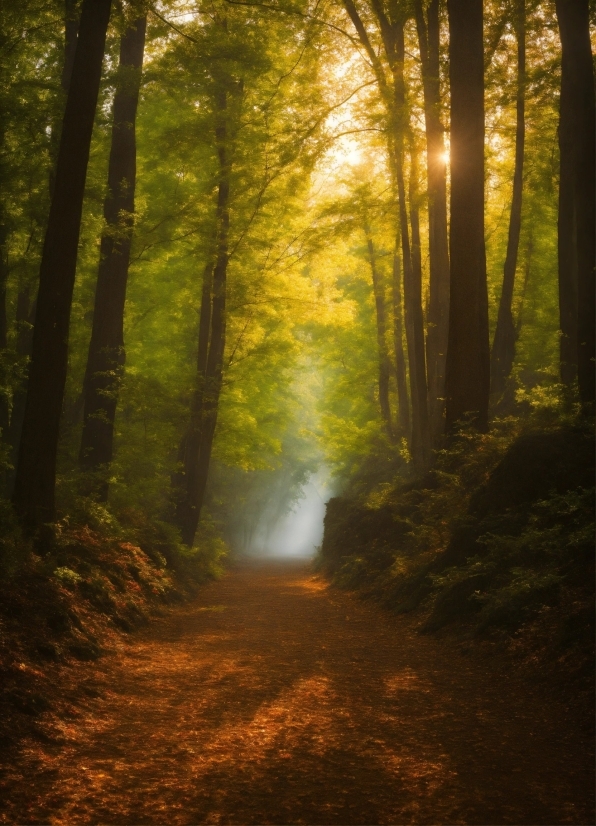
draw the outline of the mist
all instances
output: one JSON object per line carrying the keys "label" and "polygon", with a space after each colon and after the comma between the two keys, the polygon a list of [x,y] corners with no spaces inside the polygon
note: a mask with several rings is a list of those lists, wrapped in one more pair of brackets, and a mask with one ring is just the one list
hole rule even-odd
{"label": "mist", "polygon": [[312,476],[303,487],[299,498],[286,513],[267,529],[263,528],[257,531],[247,551],[250,556],[272,558],[311,558],[322,542],[325,507],[331,493],[325,478],[327,474],[318,473]]}

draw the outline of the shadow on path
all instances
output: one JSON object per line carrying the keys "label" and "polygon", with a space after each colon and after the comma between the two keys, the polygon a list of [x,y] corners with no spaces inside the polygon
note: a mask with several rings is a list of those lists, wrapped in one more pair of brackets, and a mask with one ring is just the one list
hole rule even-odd
{"label": "shadow on path", "polygon": [[85,714],[63,724],[64,744],[55,754],[32,745],[12,775],[12,800],[0,822],[71,824],[437,824],[549,824],[594,822],[590,801],[594,774],[581,737],[565,719],[563,710],[487,666],[464,657],[435,639],[417,635],[407,622],[327,586],[304,562],[245,562],[201,592],[199,600],[158,621],[98,664]]}

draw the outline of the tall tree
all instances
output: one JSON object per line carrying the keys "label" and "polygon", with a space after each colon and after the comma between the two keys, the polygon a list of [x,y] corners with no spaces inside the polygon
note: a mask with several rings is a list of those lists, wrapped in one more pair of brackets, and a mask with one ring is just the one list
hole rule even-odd
{"label": "tall tree", "polygon": [[401,261],[399,253],[399,236],[396,240],[393,258],[392,289],[394,332],[393,330],[398,406],[398,431],[397,435],[409,441],[410,437],[410,411],[407,387],[407,379],[403,340],[402,280],[401,269]]}
{"label": "tall tree", "polygon": [[447,349],[449,308],[449,265],[447,211],[447,192],[444,129],[441,119],[439,0],[432,0],[424,10],[422,0],[416,0],[414,5],[422,72],[426,143],[428,195],[429,266],[430,270],[426,345],[429,403],[429,413],[433,436],[439,435],[443,428],[446,353]]}
{"label": "tall tree", "polygon": [[561,379],[569,385],[577,375],[582,402],[594,401],[595,385],[595,371],[594,305],[596,243],[595,150],[596,142],[594,76],[590,37],[588,0],[556,0],[556,9],[562,48],[562,65],[559,132],[560,174],[558,230]]}
{"label": "tall tree", "polygon": [[382,417],[388,437],[391,441],[394,437],[389,396],[389,383],[391,371],[391,365],[387,346],[386,333],[386,312],[385,289],[382,275],[378,267],[376,252],[370,226],[365,223],[365,232],[369,263],[371,270],[375,303],[379,373],[379,403]]}
{"label": "tall tree", "polygon": [[497,321],[491,353],[491,393],[497,400],[502,394],[514,363],[516,340],[516,327],[512,312],[513,297],[521,229],[525,132],[526,45],[525,0],[516,0],[513,21],[517,44],[517,77],[515,154],[512,199],[511,204],[507,248]]}
{"label": "tall tree", "polygon": [[429,459],[430,437],[428,410],[426,366],[421,289],[413,262],[404,170],[404,145],[409,126],[410,116],[406,98],[406,86],[404,69],[405,53],[404,28],[408,13],[405,8],[395,5],[391,8],[391,14],[386,13],[381,0],[371,0],[370,4],[379,27],[385,57],[389,67],[390,81],[372,44],[366,28],[353,0],[342,0],[372,66],[382,99],[387,109],[388,129],[388,152],[392,169],[397,198],[399,230],[401,241],[403,260],[404,301],[412,412],[411,425],[411,452],[416,462],[424,464]]}
{"label": "tall tree", "polygon": [[[419,209],[418,158],[413,136],[410,136],[410,169],[408,194],[411,234],[411,266],[404,271],[404,301],[410,372],[410,381],[413,409],[415,416],[412,433],[412,454],[415,462],[424,466],[430,459],[430,425],[428,413],[428,396],[424,331],[424,318],[422,304],[422,266]],[[402,233],[405,224],[402,217]]]}
{"label": "tall tree", "polygon": [[196,385],[191,404],[190,423],[184,439],[182,451],[182,483],[178,498],[176,515],[184,544],[192,548],[201,512],[207,484],[223,377],[223,361],[226,339],[226,295],[229,252],[230,200],[230,175],[232,165],[228,105],[228,87],[240,93],[242,88],[230,80],[215,93],[216,118],[215,133],[219,170],[216,216],[216,254],[212,274],[208,263],[204,274],[199,329],[199,344]]}
{"label": "tall tree", "polygon": [[[63,59],[60,81],[61,92],[58,96],[60,105],[55,107],[56,111],[51,128],[49,143],[50,166],[49,173],[49,190],[52,197],[54,190],[56,168],[64,106],[70,86],[79,28],[79,3],[75,0],[64,0],[64,26]],[[16,347],[16,356],[22,362],[31,358],[32,332],[36,314],[37,285],[27,280],[20,285],[17,298],[15,319],[17,328]],[[8,437],[11,447],[13,463],[16,467],[26,401],[28,376],[28,366],[13,386],[12,405]]]}
{"label": "tall tree", "polygon": [[97,104],[107,28],[111,9],[111,0],[83,0],[79,33],[60,141],[54,190],[42,254],[37,311],[33,339],[31,366],[13,499],[15,506],[28,527],[35,528],[55,518],[56,459],[68,357],[68,337],[85,183],[94,118]]}
{"label": "tall tree", "polygon": [[88,491],[104,503],[108,496],[108,472],[113,452],[114,423],[121,379],[125,360],[124,337],[124,312],[134,217],[134,203],[136,176],[136,144],[135,127],[145,43],[146,16],[131,22],[121,39],[117,89],[114,97],[112,135],[108,174],[108,188],[104,206],[105,228],[102,235],[92,330],[84,383],[84,419],[79,458],[82,469],[99,474],[95,479],[87,479]]}
{"label": "tall tree", "polygon": [[[64,0],[64,57],[60,79],[61,90],[65,100],[68,94],[71,80],[79,28],[79,17],[78,0]],[[59,147],[60,131],[62,119],[62,112],[58,109],[58,115],[51,128],[50,143],[50,157],[51,161],[49,177],[50,194],[53,194],[56,170],[55,166]]]}
{"label": "tall tree", "polygon": [[484,85],[483,0],[448,0],[451,109],[450,293],[449,333],[446,371],[446,424],[449,431],[468,415],[479,430],[487,429],[490,382],[490,366],[486,259],[484,229]]}
{"label": "tall tree", "polygon": [[[9,271],[7,248],[7,243],[9,232],[9,225],[3,201],[0,195],[0,357],[6,352],[8,339],[7,335],[8,329],[6,303],[7,284]],[[0,436],[3,441],[7,439],[9,424],[9,407],[8,384],[6,372],[3,368],[0,373],[0,377],[2,384],[0,388]],[[0,147],[2,146],[3,140],[2,132],[0,130]]]}

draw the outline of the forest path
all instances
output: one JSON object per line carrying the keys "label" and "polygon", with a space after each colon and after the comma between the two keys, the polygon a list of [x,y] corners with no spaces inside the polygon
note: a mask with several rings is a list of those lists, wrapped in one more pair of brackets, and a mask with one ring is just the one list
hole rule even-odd
{"label": "forest path", "polygon": [[28,788],[28,814],[18,823],[87,824],[448,824],[548,824],[593,822],[589,802],[593,781],[592,767],[579,735],[556,704],[529,694],[488,663],[484,666],[435,639],[416,634],[409,622],[329,587],[303,563],[252,562],[239,565],[221,580],[204,587],[195,603],[181,607],[130,638],[120,651],[101,659],[84,689],[91,696],[84,713],[64,725],[65,744],[50,758],[45,753],[45,769],[20,776],[21,795]]}

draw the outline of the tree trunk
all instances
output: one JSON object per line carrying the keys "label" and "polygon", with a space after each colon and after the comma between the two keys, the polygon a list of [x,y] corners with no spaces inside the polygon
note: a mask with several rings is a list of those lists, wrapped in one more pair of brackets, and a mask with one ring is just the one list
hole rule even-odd
{"label": "tree trunk", "polygon": [[560,160],[560,169],[558,211],[558,282],[560,337],[560,377],[563,384],[572,385],[577,378],[578,333],[577,326],[578,302],[576,230],[573,149],[575,137],[572,122],[568,89],[569,81],[563,71],[560,105],[559,140]]}
{"label": "tree trunk", "polygon": [[437,437],[443,430],[445,379],[445,367],[447,348],[449,308],[449,264],[447,218],[447,202],[444,128],[440,118],[440,77],[439,73],[440,45],[439,0],[432,0],[427,8],[425,19],[421,0],[415,0],[415,11],[422,70],[427,158],[430,280],[426,346],[430,427],[433,437]]}
{"label": "tree trunk", "polygon": [[108,191],[104,204],[105,229],[102,235],[92,330],[84,384],[84,417],[79,459],[81,468],[94,474],[95,479],[88,479],[88,492],[101,502],[107,501],[109,468],[113,452],[114,423],[125,357],[123,331],[125,302],[134,219],[134,202],[136,175],[136,148],[135,127],[145,42],[146,16],[134,22],[121,37],[118,87],[114,98],[112,136],[108,175]]}
{"label": "tree trunk", "polygon": [[382,276],[377,267],[376,254],[370,228],[365,224],[365,232],[372,277],[374,298],[375,298],[379,377],[379,401],[383,422],[389,439],[393,440],[394,436],[391,415],[389,392],[389,383],[391,368],[386,339],[386,307],[384,286]]}
{"label": "tree trunk", "polygon": [[399,436],[410,442],[410,414],[407,384],[406,368],[403,345],[402,281],[401,274],[401,262],[398,250],[399,246],[399,238],[396,238],[396,245],[393,258],[393,280],[392,287],[394,330],[394,343],[398,405],[398,412]]}
{"label": "tree trunk", "polygon": [[[36,301],[31,299],[32,284],[25,284],[19,290],[17,295],[16,316],[16,354],[23,367],[23,375],[19,376],[13,390],[9,430],[9,440],[11,447],[11,456],[14,467],[16,468],[26,402],[29,367],[28,361],[30,358],[35,317]],[[14,472],[13,470],[10,486],[14,485]]]}
{"label": "tree trunk", "polygon": [[459,422],[467,418],[481,431],[487,430],[490,383],[490,365],[486,263],[484,232],[484,96],[483,9],[482,0],[448,0],[450,40],[451,133],[450,305],[448,350],[446,368],[446,427],[451,432]]}
{"label": "tree trunk", "polygon": [[518,339],[522,329],[523,323],[524,306],[527,290],[531,275],[534,247],[533,232],[531,227],[525,253],[524,277],[518,310],[518,316],[515,323],[516,336],[516,340]]}
{"label": "tree trunk", "polygon": [[506,257],[504,267],[503,281],[497,321],[491,354],[491,393],[496,402],[503,393],[512,368],[515,356],[516,330],[512,312],[513,295],[518,255],[522,216],[523,175],[525,132],[525,70],[526,55],[525,32],[525,0],[517,0],[514,20],[517,43],[517,77],[515,160],[513,186]]}
{"label": "tree trunk", "polygon": [[405,187],[403,173],[403,152],[401,158],[396,162],[401,240],[404,272],[403,281],[405,328],[408,358],[411,407],[411,435],[410,448],[412,455],[417,461],[420,456],[422,441],[420,425],[420,395],[418,391],[417,379],[418,373],[412,308],[413,298],[413,280],[411,251],[409,235],[409,229],[405,199]]}
{"label": "tree trunk", "polygon": [[4,443],[8,440],[9,418],[9,377],[5,360],[7,344],[7,318],[6,297],[7,283],[9,271],[7,245],[9,230],[3,204],[0,202],[0,357],[1,361],[0,366],[0,437]]}
{"label": "tree trunk", "polygon": [[[64,5],[64,59],[61,77],[61,87],[65,97],[68,95],[74,62],[79,28],[79,18],[76,0],[65,0]],[[58,118],[51,128],[50,141],[50,161],[49,182],[50,196],[53,196],[55,181],[55,164],[59,148],[60,132],[60,122]]]}
{"label": "tree trunk", "polygon": [[419,220],[418,163],[416,148],[412,146],[410,158],[409,199],[412,238],[411,297],[408,304],[411,308],[413,340],[416,354],[416,365],[410,365],[410,370],[416,369],[416,386],[419,397],[419,405],[421,452],[420,458],[423,465],[428,462],[430,455],[430,432],[428,412],[428,391],[425,354],[424,317],[422,305],[422,271],[421,244]]}
{"label": "tree trunk", "polygon": [[[412,303],[414,295],[411,252],[403,168],[404,138],[408,123],[408,117],[405,94],[404,63],[405,54],[403,9],[393,6],[397,18],[391,21],[385,13],[381,0],[371,0],[371,5],[378,22],[385,52],[392,73],[393,87],[389,85],[377,52],[370,41],[365,27],[352,0],[343,0],[343,4],[366,52],[376,78],[380,93],[386,105],[389,118],[388,143],[388,152],[395,188],[397,192],[399,231],[403,256],[404,280],[404,300],[412,410],[410,440],[410,450],[417,463],[425,456],[428,437],[421,426],[421,422],[428,421],[426,383],[420,388],[417,379],[420,364],[424,365],[424,354],[416,353],[413,319],[417,313],[413,313]],[[406,401],[407,394],[402,386],[400,406],[400,428],[409,431],[409,413]],[[403,375],[400,371],[399,350],[403,358],[402,338],[395,336],[398,395]],[[394,303],[394,324],[401,324],[401,295]],[[394,257],[394,287],[397,261]]]}
{"label": "tree trunk", "polygon": [[60,141],[54,193],[51,204],[40,268],[40,279],[30,374],[13,500],[25,524],[32,529],[55,519],[55,478],[60,419],[67,371],[69,322],[73,291],[86,175],[94,119],[98,97],[106,35],[112,0],[83,0],[78,41]]}
{"label": "tree trunk", "polygon": [[[209,344],[205,366],[204,379],[201,373],[201,347],[199,353],[197,382],[189,430],[185,441],[183,466],[184,470],[184,490],[177,507],[177,519],[181,529],[183,543],[192,548],[205,496],[217,418],[223,375],[223,360],[226,336],[226,298],[228,254],[230,177],[231,165],[228,146],[227,107],[227,92],[219,91],[216,101],[217,113],[216,139],[220,173],[217,206],[217,254],[213,270]],[[207,337],[201,323],[198,337],[205,343]],[[201,321],[207,320],[207,312],[201,303]],[[203,288],[203,301],[206,296],[205,282]]]}
{"label": "tree trunk", "polygon": [[582,402],[594,401],[594,308],[596,243],[595,148],[596,143],[594,77],[590,40],[588,0],[556,0],[556,9],[562,47],[562,70],[559,133],[560,163],[559,215],[558,226],[561,379],[566,384],[571,384],[577,375]]}
{"label": "tree trunk", "polygon": [[[32,289],[31,283],[24,283],[18,291],[16,315],[17,339],[16,354],[22,362],[31,357],[32,331],[35,319],[37,297],[31,297]],[[64,59],[61,77],[61,86],[66,98],[69,90],[79,29],[79,17],[76,0],[65,0],[64,11]],[[13,387],[12,402],[8,438],[11,448],[11,456],[14,467],[16,467],[26,401],[28,377],[28,365]],[[55,166],[58,153],[61,123],[57,121],[51,127],[49,152],[50,158],[49,185],[50,196],[53,197],[56,171]],[[14,471],[8,486],[12,488],[14,481]]]}
{"label": "tree trunk", "polygon": [[196,384],[191,401],[189,426],[181,441],[178,456],[179,469],[173,474],[172,483],[176,505],[176,519],[182,530],[191,512],[191,506],[188,501],[187,481],[192,477],[200,446],[203,399],[205,388],[211,326],[213,273],[214,263],[210,258],[205,266],[203,274],[199,325]]}
{"label": "tree trunk", "polygon": [[412,415],[411,453],[416,464],[423,465],[428,462],[430,443],[427,398],[427,390],[421,286],[420,241],[416,204],[414,214],[412,246],[410,240],[403,168],[404,148],[404,135],[407,128],[404,71],[405,48],[403,25],[396,27],[396,59],[394,67],[395,112],[395,165],[397,181],[401,237],[404,266],[404,301]]}

